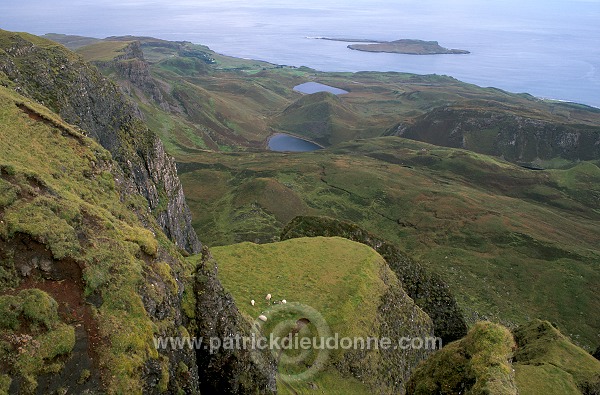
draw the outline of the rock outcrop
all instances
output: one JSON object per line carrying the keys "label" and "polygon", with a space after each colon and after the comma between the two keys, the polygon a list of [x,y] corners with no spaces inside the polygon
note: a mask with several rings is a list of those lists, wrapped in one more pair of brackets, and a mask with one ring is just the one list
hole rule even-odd
{"label": "rock outcrop", "polygon": [[570,160],[594,160],[600,156],[600,128],[588,125],[563,123],[537,119],[533,116],[528,116],[513,114],[507,111],[499,111],[491,109],[476,109],[445,106],[435,109],[417,118],[410,123],[403,123],[394,128],[390,134],[438,145],[455,148],[462,148],[481,153],[504,157],[507,161],[529,163],[538,159],[545,160],[558,157]]}
{"label": "rock outcrop", "polygon": [[[95,68],[83,62],[81,58],[57,44],[32,36],[2,32],[9,38],[0,45],[0,73],[4,73],[12,89],[43,104],[58,114],[66,121],[79,127],[110,151],[123,170],[130,190],[138,192],[147,199],[150,208],[166,234],[180,248],[190,253],[200,252],[201,245],[191,225],[191,215],[186,203],[173,159],[166,154],[162,142],[143,122],[136,106],[126,99],[117,86],[106,78]],[[135,45],[128,56],[136,54]]]}
{"label": "rock outcrop", "polygon": [[517,346],[514,352],[513,362],[520,393],[552,393],[594,395],[600,393],[600,362],[592,357],[589,353],[574,344],[571,339],[560,332],[551,322],[535,319],[513,330],[514,338]]}
{"label": "rock outcrop", "polygon": [[169,105],[165,100],[161,91],[157,83],[151,76],[149,66],[144,57],[140,41],[133,41],[124,48],[123,54],[115,57],[112,61],[92,62],[101,69],[108,69],[112,68],[116,71],[116,75],[121,87],[127,95],[133,96],[136,89],[140,91],[147,97],[154,102],[165,111],[169,111]]}
{"label": "rock outcrop", "polygon": [[515,342],[509,330],[501,325],[489,322],[478,322],[469,332],[466,337],[447,346],[435,354],[417,368],[406,386],[406,394],[411,395],[448,394],[491,394],[514,395],[519,394],[515,377],[515,372],[511,364],[512,352],[515,347]]}
{"label": "rock outcrop", "polygon": [[443,346],[443,339],[440,343],[434,336],[434,324],[429,316],[409,297],[396,276],[387,268],[381,271],[380,276],[388,288],[382,297],[377,310],[377,320],[379,324],[379,332],[376,337],[380,339],[391,339],[394,343],[404,338],[421,339],[430,343],[421,348],[411,347],[404,349],[395,346],[379,349],[378,356],[368,355],[373,351],[362,349],[350,350],[345,353],[343,360],[336,364],[339,371],[355,377],[367,385],[375,393],[391,393],[401,395],[405,394],[405,386],[415,369],[436,351]]}
{"label": "rock outcrop", "polygon": [[294,218],[282,231],[281,240],[285,240],[298,237],[333,236],[343,237],[370,246],[382,256],[401,281],[405,291],[415,302],[422,309],[430,316],[434,324],[434,333],[443,340],[444,344],[461,338],[467,334],[467,325],[455,299],[450,292],[448,285],[437,276],[428,272],[416,262],[406,256],[399,250],[389,243],[373,235],[354,224],[325,217],[317,217],[302,216]]}
{"label": "rock outcrop", "polygon": [[[276,380],[277,366],[269,350],[235,350],[219,347],[218,349],[200,348],[197,352],[197,363],[202,374],[200,378],[200,389],[202,393],[213,394],[275,394],[277,390]],[[197,331],[207,342],[210,338],[223,340],[237,335],[251,337],[251,326],[240,314],[230,294],[226,292],[218,280],[216,263],[208,250],[204,249],[202,253],[202,259],[197,268],[195,276],[195,292],[197,299],[195,313],[198,327]]]}
{"label": "rock outcrop", "polygon": [[[0,133],[3,143],[0,147],[0,341],[0,393],[43,393],[96,391],[100,393],[197,394],[209,382],[218,380],[210,366],[219,366],[231,380],[230,393],[275,393],[274,366],[269,361],[262,371],[249,362],[249,355],[235,350],[210,357],[212,365],[200,364],[202,351],[157,341],[161,339],[224,336],[244,321],[230,297],[225,296],[213,269],[194,271],[181,254],[201,251],[172,157],[166,155],[162,143],[143,123],[136,110],[113,83],[62,46],[30,35],[0,31]],[[31,294],[52,307],[52,320],[44,319],[46,312],[22,307]],[[12,313],[14,304],[24,318]],[[27,291],[14,298],[15,290]],[[36,343],[46,348],[41,355]],[[46,323],[33,326],[36,319]]]}

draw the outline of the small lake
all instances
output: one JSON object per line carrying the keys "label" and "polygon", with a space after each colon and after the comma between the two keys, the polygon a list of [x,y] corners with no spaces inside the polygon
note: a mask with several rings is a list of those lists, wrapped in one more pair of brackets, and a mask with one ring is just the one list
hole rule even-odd
{"label": "small lake", "polygon": [[311,94],[321,92],[328,92],[337,95],[346,94],[350,92],[337,88],[327,85],[315,82],[308,82],[295,86],[293,89],[296,91],[306,94]]}
{"label": "small lake", "polygon": [[273,151],[282,152],[308,152],[318,150],[323,148],[318,145],[306,140],[289,135],[285,134],[275,134],[269,139],[268,144],[268,148]]}

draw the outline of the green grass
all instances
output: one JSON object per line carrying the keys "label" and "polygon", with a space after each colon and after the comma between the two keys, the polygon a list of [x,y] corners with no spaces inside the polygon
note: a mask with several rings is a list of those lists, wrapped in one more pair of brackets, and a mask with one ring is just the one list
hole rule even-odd
{"label": "green grass", "polygon": [[542,393],[553,394],[579,394],[583,385],[590,383],[600,386],[600,362],[584,350],[572,344],[570,340],[547,321],[534,320],[534,321],[516,330],[515,337],[519,346],[515,355],[515,362],[516,378],[520,393],[525,395]]}
{"label": "green grass", "polygon": [[82,56],[87,62],[99,62],[97,61],[110,62],[117,56],[124,55],[124,49],[131,44],[131,41],[101,41],[81,47],[75,51]]}
{"label": "green grass", "polygon": [[[592,126],[600,124],[600,113],[588,108],[536,100],[527,95],[512,94],[498,89],[477,87],[446,76],[367,72],[353,73],[324,73],[304,67],[299,68],[275,65],[260,61],[232,58],[215,53],[205,46],[148,39],[142,39],[144,55],[149,62],[153,77],[163,88],[163,96],[170,105],[170,111],[148,97],[135,97],[147,115],[159,113],[170,119],[169,123],[202,125],[206,130],[200,133],[210,136],[216,145],[207,144],[211,150],[227,146],[235,149],[263,147],[269,135],[282,130],[307,137],[328,145],[359,138],[369,138],[394,133],[397,125],[413,126],[429,113],[434,115],[433,125],[440,125],[441,134],[435,138],[438,144],[449,144],[447,125],[454,121],[454,112],[466,111],[476,120],[487,120],[491,110],[504,116],[502,124],[471,131],[467,125],[460,125],[465,131],[463,142],[478,152],[502,155],[504,145],[510,148],[509,138],[498,133],[514,130],[514,119],[531,119],[566,125],[567,129],[588,135]],[[292,90],[294,86],[309,81],[317,81],[347,90],[349,94],[337,97],[323,97],[323,94],[303,95]],[[113,58],[120,53],[107,40],[79,50],[89,50],[88,58]],[[179,157],[186,155],[182,147],[189,146],[189,134],[170,134],[170,153]],[[561,163],[556,155],[541,155],[544,163]],[[419,138],[428,138],[426,129]],[[442,107],[453,111],[436,111]],[[107,64],[105,72],[113,72]],[[527,133],[521,133],[522,137],[529,139]],[[523,151],[529,153],[529,147],[524,147]]]}
{"label": "green grass", "polygon": [[596,197],[600,183],[594,163],[583,163],[569,170],[530,171],[492,157],[461,150],[442,148],[409,140],[388,137],[345,143],[327,151],[293,155],[272,153],[254,154],[188,154],[179,168],[184,189],[194,217],[194,226],[207,244],[215,246],[248,240],[266,242],[273,241],[290,217],[297,215],[322,215],[355,222],[363,228],[391,242],[447,281],[471,325],[482,318],[494,319],[513,327],[535,317],[556,321],[577,343],[591,350],[597,347],[599,292],[595,285],[600,279],[595,263],[600,256],[597,243],[600,212]]}
{"label": "green grass", "polygon": [[80,47],[92,44],[100,40],[95,38],[73,35],[69,35],[53,33],[48,33],[41,37],[58,42],[64,45],[71,50],[75,50]]}
{"label": "green grass", "polygon": [[342,376],[336,369],[328,369],[317,374],[314,379],[307,383],[296,384],[291,388],[280,382],[278,384],[278,394],[285,395],[290,394],[311,395],[316,392],[318,393],[332,395],[368,395],[374,393],[370,389],[358,380],[352,377]]}
{"label": "green grass", "polygon": [[[300,336],[325,336],[313,313],[302,306],[309,306],[321,315],[333,334],[337,333],[341,337],[374,337],[381,331],[380,324],[387,319],[380,316],[379,307],[390,288],[399,286],[398,281],[381,256],[367,246],[344,239],[319,237],[295,239],[271,244],[244,243],[213,248],[212,252],[219,265],[219,277],[226,290],[231,293],[240,311],[251,322],[257,322],[259,315],[266,314],[269,320],[261,326],[263,332],[284,336],[289,329],[281,330],[281,322],[294,322],[301,318],[309,318],[308,332],[300,331]],[[292,393],[290,387],[299,393],[309,393],[311,385],[327,393],[366,393],[369,388],[374,391],[391,391],[387,384],[374,379],[381,373],[388,377],[393,374],[384,366],[385,360],[378,352],[372,352],[362,358],[342,349],[331,351],[325,370],[305,381],[285,383],[285,379],[277,381],[280,393]],[[307,368],[301,364],[279,363],[279,375],[301,373]],[[411,315],[413,321],[422,319],[412,303],[401,312]],[[413,329],[400,317],[394,317],[407,333]],[[364,372],[371,377],[353,377],[349,372]],[[311,365],[318,354],[312,354],[303,362]],[[264,299],[269,292],[273,296],[270,303]],[[291,356],[297,355],[293,350],[284,354]],[[272,304],[285,299],[287,304]],[[255,300],[256,304],[252,306],[250,300]]]}
{"label": "green grass", "polygon": [[7,395],[12,381],[10,377],[9,376],[4,374],[0,374],[0,394],[3,395]]}
{"label": "green grass", "polygon": [[407,394],[411,395],[428,394],[449,394],[462,393],[474,395],[481,394],[515,395],[519,393],[514,381],[514,373],[510,363],[514,341],[510,331],[500,325],[489,322],[478,322],[469,332],[466,337],[446,346],[420,365],[413,374],[407,386]]}
{"label": "green grass", "polygon": [[25,289],[14,295],[0,295],[0,366],[6,369],[6,373],[23,376],[26,385],[25,392],[33,390],[37,385],[36,376],[46,373],[56,372],[62,369],[64,360],[58,357],[70,354],[75,344],[75,328],[66,324],[60,320],[57,309],[58,305],[56,301],[46,293],[37,289]]}
{"label": "green grass", "polygon": [[[271,292],[274,300],[285,299],[289,302],[297,302],[311,306],[321,313],[334,331],[344,336],[352,335],[365,336],[373,332],[378,305],[386,287],[380,277],[380,271],[385,269],[385,262],[375,251],[363,245],[339,238],[311,238],[286,241],[281,243],[260,245],[249,243],[213,248],[212,252],[219,265],[219,276],[225,288],[231,293],[242,312],[255,319],[266,308],[265,295]],[[249,305],[252,298],[259,302],[255,306]],[[362,317],[355,320],[349,320],[349,317]]]}
{"label": "green grass", "polygon": [[[0,236],[8,248],[0,262],[0,280],[3,286],[2,293],[18,284],[20,276],[15,273],[15,263],[21,258],[10,251],[12,239],[24,234],[45,246],[57,261],[74,259],[83,270],[81,296],[99,295],[104,303],[91,309],[103,344],[97,350],[104,381],[109,392],[141,391],[142,368],[148,359],[159,357],[152,344],[152,337],[161,322],[154,323],[146,312],[139,293],[146,274],[174,284],[172,269],[180,276],[186,276],[181,272],[192,268],[185,267],[182,258],[147,211],[147,204],[141,196],[131,195],[122,201],[111,171],[115,166],[109,153],[92,140],[82,136],[50,111],[0,87],[0,138],[3,143],[0,147],[0,193],[2,205],[0,209]],[[27,385],[32,391],[35,387],[35,376],[43,372],[37,367],[43,360],[47,369],[60,370],[59,365],[45,363],[68,351],[73,339],[72,327],[59,326],[39,340],[44,344],[39,353],[23,359],[10,352],[11,358],[17,358],[17,366],[28,372]],[[39,322],[40,328],[54,321],[52,306],[42,300],[24,303],[22,313],[30,323]],[[1,316],[12,332],[19,330],[19,322],[12,313]],[[175,257],[171,260],[172,270],[156,259],[159,253]],[[144,226],[135,211],[136,207],[151,231]],[[161,301],[164,295],[158,292],[149,296]]]}

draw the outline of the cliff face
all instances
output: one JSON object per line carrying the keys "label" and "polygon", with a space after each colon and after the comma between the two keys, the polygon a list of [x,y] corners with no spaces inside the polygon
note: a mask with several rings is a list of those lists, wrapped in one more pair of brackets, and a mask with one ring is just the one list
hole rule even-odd
{"label": "cliff face", "polygon": [[[150,208],[168,237],[179,247],[191,253],[200,252],[201,245],[191,225],[190,211],[186,203],[173,159],[166,155],[163,145],[159,138],[143,124],[139,110],[124,97],[117,86],[104,77],[93,67],[86,64],[78,57],[59,45],[37,38],[5,32],[6,39],[0,44],[0,72],[5,73],[8,84],[16,91],[45,105],[68,122],[78,126],[108,149],[122,168],[129,185],[129,190],[138,192],[147,199]],[[132,50],[135,56],[135,46]]]}
{"label": "cliff face", "polygon": [[[203,375],[200,379],[200,389],[202,393],[213,394],[238,394],[242,395],[261,394],[275,394],[277,390],[276,380],[277,366],[269,350],[234,350],[222,348],[216,351],[208,349],[198,349],[197,354],[197,364]],[[205,339],[212,338],[224,339],[235,334],[250,337],[251,331],[250,324],[239,313],[231,295],[226,292],[217,278],[217,266],[209,251],[205,249],[196,270],[194,287],[197,298],[195,313],[198,326],[197,331],[203,335]]]}
{"label": "cliff face", "polygon": [[125,47],[123,55],[115,57],[112,61],[106,62],[94,62],[100,69],[113,67],[116,71],[117,76],[121,87],[125,93],[131,96],[135,90],[139,90],[145,95],[159,105],[160,108],[166,111],[170,108],[168,103],[164,99],[162,93],[158,85],[151,76],[149,67],[144,57],[140,41],[133,41]]}
{"label": "cliff face", "polygon": [[[212,330],[213,315],[224,328],[236,328],[235,323],[243,320],[235,305],[224,300],[215,271],[202,272],[199,284],[194,268],[181,256],[182,251],[197,252],[202,248],[193,229],[173,159],[166,155],[161,142],[144,124],[116,86],[63,47],[34,36],[0,31],[0,228],[0,393],[38,393],[73,392],[173,394],[199,392],[214,372],[204,365],[198,366],[200,350],[172,345],[158,346],[158,338],[226,335]],[[245,393],[266,392],[274,378],[273,366],[268,363],[243,380]],[[246,355],[232,350],[229,356],[215,355],[212,360],[235,378]],[[75,125],[68,124],[59,114]]]}
{"label": "cliff face", "polygon": [[193,320],[182,313],[182,295],[191,274],[183,258],[163,233],[148,207],[147,200],[131,188],[121,168],[98,143],[80,133],[48,109],[1,86],[0,89],[0,274],[0,393],[54,393],[64,391],[79,393],[90,391],[121,393],[126,389],[133,392],[157,393],[198,392],[199,378],[194,349],[157,349],[153,344],[153,336],[181,336]]}
{"label": "cliff face", "polygon": [[354,224],[325,217],[307,217],[297,217],[282,231],[281,240],[285,240],[298,237],[333,236],[343,237],[369,246],[380,254],[399,278],[405,291],[415,302],[433,321],[435,335],[441,338],[445,344],[463,337],[467,332],[466,322],[451,293],[447,284],[434,274],[426,272],[420,265],[404,255],[392,245],[365,231]]}
{"label": "cliff face", "polygon": [[[417,349],[412,347],[405,350],[393,348],[380,349],[378,357],[369,355],[369,351],[357,349],[348,351],[340,362],[336,363],[336,368],[350,376],[354,376],[369,386],[374,393],[382,393],[405,394],[405,386],[414,370],[436,351],[430,348]],[[379,326],[378,338],[396,339],[409,338],[432,339],[434,335],[434,324],[430,316],[408,295],[406,290],[389,268],[381,271],[380,276],[388,288],[381,298],[377,311],[377,319]],[[444,343],[443,339],[436,347],[442,347]]]}
{"label": "cliff face", "polygon": [[414,122],[397,126],[390,134],[443,146],[466,149],[490,155],[501,156],[512,162],[531,162],[537,159],[545,160],[559,157],[570,160],[592,160],[600,157],[600,128],[586,125],[562,123],[515,115],[505,112],[490,110],[468,109],[453,107],[440,107],[418,118]]}

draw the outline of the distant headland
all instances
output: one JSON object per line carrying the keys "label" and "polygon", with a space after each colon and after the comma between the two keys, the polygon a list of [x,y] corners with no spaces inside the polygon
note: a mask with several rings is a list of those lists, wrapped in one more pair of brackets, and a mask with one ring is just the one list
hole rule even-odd
{"label": "distant headland", "polygon": [[333,41],[350,42],[355,43],[347,46],[349,49],[367,52],[377,52],[394,53],[416,55],[458,54],[469,54],[470,52],[466,50],[445,48],[439,45],[438,41],[427,41],[412,39],[403,39],[392,41],[383,41],[364,39],[330,38],[324,37],[318,37],[318,39]]}

